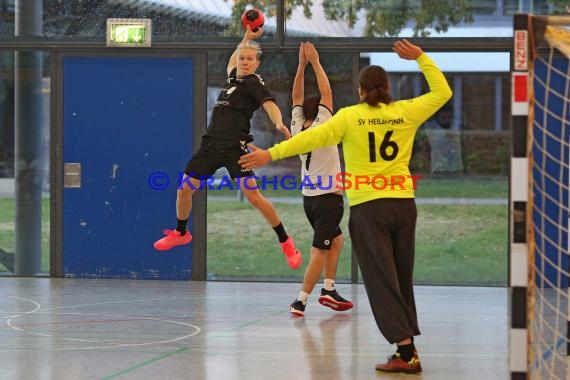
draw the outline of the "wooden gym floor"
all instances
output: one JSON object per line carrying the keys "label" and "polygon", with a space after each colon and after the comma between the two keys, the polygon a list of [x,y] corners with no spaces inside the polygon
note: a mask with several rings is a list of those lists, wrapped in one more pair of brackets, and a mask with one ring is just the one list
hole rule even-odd
{"label": "wooden gym floor", "polygon": [[[306,379],[317,380],[351,379],[500,380],[509,379],[508,330],[508,288],[440,287],[417,286],[416,296],[422,334],[416,341],[424,371],[422,375],[388,375],[375,373],[374,364],[393,353],[394,347],[386,342],[376,328],[363,285],[336,284],[340,294],[354,303],[356,308],[346,312],[335,312],[318,304],[315,294],[310,298],[304,318],[292,317],[287,308],[299,292],[299,283],[225,282],[187,282],[29,278],[0,277],[0,379],[12,380],[75,379],[146,379],[169,380],[175,379],[256,380]],[[313,294],[321,290],[318,284]]]}

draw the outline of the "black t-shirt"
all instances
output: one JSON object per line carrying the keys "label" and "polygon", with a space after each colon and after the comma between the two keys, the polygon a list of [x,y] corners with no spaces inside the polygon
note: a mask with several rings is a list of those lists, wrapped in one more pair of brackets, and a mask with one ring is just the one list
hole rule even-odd
{"label": "black t-shirt", "polygon": [[275,100],[267,89],[263,80],[258,74],[252,74],[239,79],[235,76],[237,71],[234,67],[227,80],[226,87],[220,93],[212,112],[210,123],[206,135],[221,140],[230,140],[234,141],[249,135],[251,127],[250,120],[252,118],[254,111],[258,109],[265,100]]}

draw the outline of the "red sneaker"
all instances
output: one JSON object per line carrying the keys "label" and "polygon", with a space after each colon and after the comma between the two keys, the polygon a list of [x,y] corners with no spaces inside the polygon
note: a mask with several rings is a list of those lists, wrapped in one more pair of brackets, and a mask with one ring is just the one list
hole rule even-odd
{"label": "red sneaker", "polygon": [[302,262],[302,257],[299,250],[295,248],[293,239],[290,235],[284,243],[280,243],[283,253],[286,257],[287,262],[291,269],[295,269],[299,267]]}
{"label": "red sneaker", "polygon": [[159,240],[154,243],[154,248],[158,250],[168,250],[176,246],[187,244],[192,241],[192,236],[188,230],[184,235],[181,236],[179,231],[175,230],[163,230],[163,234],[167,236]]}
{"label": "red sneaker", "polygon": [[418,356],[416,352],[412,358],[409,362],[404,361],[400,356],[399,352],[389,357],[387,363],[382,363],[376,364],[375,369],[380,372],[394,373],[417,374],[422,372],[420,361]]}

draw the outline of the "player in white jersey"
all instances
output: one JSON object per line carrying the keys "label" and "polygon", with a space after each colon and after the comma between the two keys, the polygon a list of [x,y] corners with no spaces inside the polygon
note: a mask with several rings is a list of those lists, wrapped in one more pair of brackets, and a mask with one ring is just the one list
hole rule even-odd
{"label": "player in white jersey", "polygon": [[[341,169],[338,149],[335,145],[322,148],[300,155],[302,166],[302,192],[305,213],[314,231],[310,260],[306,269],[299,297],[290,306],[290,312],[295,315],[302,316],[309,296],[324,270],[324,287],[318,302],[334,310],[343,311],[353,307],[352,303],[341,297],[334,287],[338,260],[344,240],[340,226],[344,210],[343,196],[337,179]],[[301,43],[299,51],[299,63],[293,87],[292,98],[293,103],[291,129],[293,135],[314,127],[332,117],[332,91],[326,74],[319,60],[319,56],[313,44],[309,43]],[[309,63],[313,67],[317,80],[320,96],[304,98],[304,70]]]}

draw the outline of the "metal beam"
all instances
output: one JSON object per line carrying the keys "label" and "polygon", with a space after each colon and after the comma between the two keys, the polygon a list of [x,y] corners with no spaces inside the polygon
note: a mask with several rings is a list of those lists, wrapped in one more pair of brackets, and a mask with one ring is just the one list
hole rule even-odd
{"label": "metal beam", "polygon": [[[43,169],[44,159],[42,152],[43,143],[42,122],[42,53],[35,51],[15,51],[15,198],[16,202],[15,225],[15,263],[14,267],[16,275],[29,276],[40,274],[41,268],[41,214],[42,204],[41,194],[44,177]],[[42,34],[42,0],[20,0],[16,2],[15,26],[17,36],[36,36]]]}
{"label": "metal beam", "polygon": [[[319,51],[368,52],[391,51],[395,38],[286,38],[281,47],[276,39],[265,38],[261,41],[265,51],[297,51],[300,41],[311,41],[318,44]],[[453,38],[419,37],[408,39],[420,46],[425,50],[431,52],[485,52],[508,51],[512,50],[513,42],[512,37],[483,38],[467,38],[459,37]],[[86,50],[100,48],[109,50],[122,48],[107,48],[105,42],[97,41],[63,41],[50,38],[35,38],[16,36],[9,39],[0,38],[0,50],[37,51]],[[206,41],[162,42],[155,37],[151,48],[142,49],[180,49],[194,51],[231,50],[235,49],[235,39],[220,38]]]}

